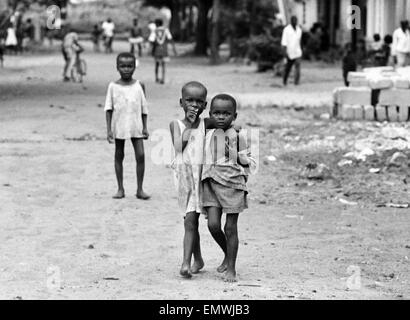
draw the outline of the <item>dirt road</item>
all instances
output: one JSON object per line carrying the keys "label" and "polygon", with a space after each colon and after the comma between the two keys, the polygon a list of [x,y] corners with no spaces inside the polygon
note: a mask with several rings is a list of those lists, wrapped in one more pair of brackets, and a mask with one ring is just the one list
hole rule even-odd
{"label": "dirt road", "polygon": [[[335,162],[340,155],[336,152],[303,148],[308,142],[302,139],[314,135],[321,141],[331,134],[338,141],[352,140],[361,127],[341,129],[338,123],[313,119],[310,113],[272,109],[240,111],[239,123],[261,129],[260,173],[250,181],[250,209],[241,216],[239,224],[240,246],[238,262],[239,283],[227,285],[215,269],[223,257],[207,230],[205,220],[201,220],[200,233],[206,266],[203,272],[190,280],[181,279],[178,274],[182,256],[183,223],[177,206],[171,171],[166,165],[156,165],[150,159],[155,142],[147,142],[146,190],[154,196],[148,203],[135,199],[135,172],[130,143],[126,145],[125,175],[126,198],[119,202],[110,198],[116,190],[113,162],[113,147],[105,141],[105,117],[102,107],[108,82],[117,78],[113,55],[85,53],[89,71],[84,85],[61,83],[62,61],[57,52],[46,56],[7,57],[8,68],[0,71],[0,199],[0,299],[368,299],[393,299],[410,298],[409,243],[410,210],[376,208],[371,197],[354,198],[358,205],[346,205],[337,200],[338,195],[346,198],[344,187],[371,188],[364,172],[338,172],[340,179],[313,183],[298,179],[298,170],[310,161]],[[304,84],[297,88],[280,89],[269,74],[255,74],[253,68],[237,65],[207,66],[207,60],[183,58],[174,59],[170,65],[169,80],[165,86],[155,85],[151,58],[143,58],[136,76],[146,83],[150,105],[149,127],[152,135],[158,129],[166,130],[171,119],[183,115],[178,107],[179,91],[184,82],[194,79],[204,82],[211,92],[257,93],[272,92],[285,97],[301,91],[315,100],[315,95],[331,94],[331,89],[341,83],[338,68],[307,65],[304,69]],[[390,185],[381,193],[392,200],[396,191],[408,196],[403,186]],[[277,161],[267,162],[262,159],[271,154],[276,155]],[[288,142],[298,147],[291,150],[282,147]],[[291,135],[303,137],[298,141],[288,139]]]}

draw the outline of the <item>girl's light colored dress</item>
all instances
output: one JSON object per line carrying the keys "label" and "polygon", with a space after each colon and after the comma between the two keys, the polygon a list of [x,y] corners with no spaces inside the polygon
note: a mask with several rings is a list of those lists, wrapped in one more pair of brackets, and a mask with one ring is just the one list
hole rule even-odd
{"label": "girl's light colored dress", "polygon": [[[185,215],[191,212],[203,213],[201,205],[201,181],[203,162],[203,156],[205,133],[205,125],[202,118],[197,129],[193,129],[186,147],[183,152],[175,152],[172,167],[174,170],[174,179],[178,195],[178,202]],[[178,120],[178,124],[181,134],[183,133],[186,127],[182,121]]]}
{"label": "girl's light colored dress", "polygon": [[131,85],[121,85],[114,82],[111,82],[108,87],[104,111],[113,110],[112,125],[112,130],[115,139],[143,138],[143,131],[142,114],[148,114],[147,102],[141,85],[139,81],[135,81],[135,83]]}

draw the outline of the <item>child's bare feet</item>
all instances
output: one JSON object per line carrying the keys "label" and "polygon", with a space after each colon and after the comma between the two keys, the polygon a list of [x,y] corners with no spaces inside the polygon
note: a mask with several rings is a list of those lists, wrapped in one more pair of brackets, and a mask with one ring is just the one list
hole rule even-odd
{"label": "child's bare feet", "polygon": [[225,273],[223,272],[227,271],[228,266],[227,268],[228,261],[227,263],[227,259],[226,256],[222,263],[217,269],[217,272],[220,273]]}
{"label": "child's bare feet", "polygon": [[136,197],[141,200],[148,200],[152,197],[151,196],[147,194],[143,191],[137,191]]}
{"label": "child's bare feet", "polygon": [[226,272],[224,281],[229,283],[233,283],[237,282],[236,273],[233,269],[231,272],[231,270],[227,270],[227,272]]}
{"label": "child's bare feet", "polygon": [[204,263],[203,259],[201,258],[200,260],[196,261],[195,260],[192,266],[191,271],[192,274],[196,274],[200,272],[199,271],[203,269],[205,264]]}
{"label": "child's bare feet", "polygon": [[192,273],[189,265],[183,264],[181,267],[180,271],[180,275],[183,277],[188,279],[192,277]]}
{"label": "child's bare feet", "polygon": [[120,189],[113,197],[113,199],[121,199],[125,198],[125,192],[122,188],[122,190]]}

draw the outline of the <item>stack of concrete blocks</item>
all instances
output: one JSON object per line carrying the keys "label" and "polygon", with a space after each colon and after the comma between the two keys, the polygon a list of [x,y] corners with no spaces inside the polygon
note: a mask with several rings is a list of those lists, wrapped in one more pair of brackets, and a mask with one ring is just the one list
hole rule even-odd
{"label": "stack of concrete blocks", "polygon": [[363,72],[351,72],[348,76],[350,87],[339,88],[334,91],[334,116],[344,120],[365,120],[372,121],[376,120],[381,122],[388,121],[396,122],[409,120],[410,94],[410,68],[399,68],[395,70],[391,67],[364,68]]}
{"label": "stack of concrete blocks", "polygon": [[371,103],[371,89],[367,87],[354,87],[350,88],[346,87],[338,88],[334,91],[334,96],[335,106],[333,114],[337,118],[345,120],[374,120],[374,109]]}
{"label": "stack of concrete blocks", "polygon": [[378,120],[381,121],[385,120],[393,122],[405,122],[409,120],[410,94],[410,68],[398,68],[393,76],[392,75],[393,86],[387,90],[381,90],[378,103],[376,107],[377,113],[380,114],[380,119],[378,116]]}

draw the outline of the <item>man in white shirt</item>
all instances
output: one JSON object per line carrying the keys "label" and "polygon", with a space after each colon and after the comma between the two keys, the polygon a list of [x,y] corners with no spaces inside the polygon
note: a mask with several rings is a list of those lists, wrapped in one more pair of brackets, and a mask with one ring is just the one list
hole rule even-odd
{"label": "man in white shirt", "polygon": [[112,44],[114,36],[115,25],[112,21],[111,18],[108,18],[102,25],[103,32],[103,36],[105,40],[106,53],[111,53],[113,52],[112,48]]}
{"label": "man in white shirt", "polygon": [[300,80],[300,67],[302,55],[301,41],[302,37],[302,29],[298,25],[298,21],[296,16],[292,16],[290,24],[284,28],[282,35],[282,39],[281,43],[283,47],[285,53],[286,59],[286,65],[283,80],[284,85],[287,85],[288,78],[290,73],[293,66],[295,66],[295,85],[298,85]]}
{"label": "man in white shirt", "polygon": [[394,56],[397,63],[397,66],[402,67],[410,65],[410,39],[409,22],[405,20],[401,22],[401,27],[395,30],[393,34],[392,55]]}

